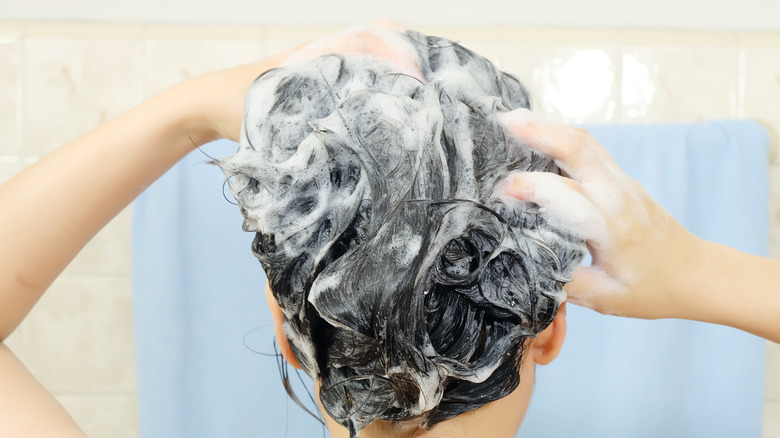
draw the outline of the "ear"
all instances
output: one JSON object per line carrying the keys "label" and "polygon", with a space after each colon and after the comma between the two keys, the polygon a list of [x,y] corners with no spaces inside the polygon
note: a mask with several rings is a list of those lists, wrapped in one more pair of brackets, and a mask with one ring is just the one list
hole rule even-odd
{"label": "ear", "polygon": [[546,365],[553,361],[559,354],[565,338],[567,328],[566,321],[566,304],[564,301],[560,306],[557,314],[553,322],[534,339],[527,350],[527,354],[531,355],[535,363],[542,365]]}
{"label": "ear", "polygon": [[277,343],[284,358],[291,366],[298,369],[302,369],[299,363],[293,353],[288,340],[284,332],[283,324],[284,322],[284,316],[282,310],[278,304],[271,291],[269,284],[266,282],[266,296],[272,318],[274,325],[274,331]]}

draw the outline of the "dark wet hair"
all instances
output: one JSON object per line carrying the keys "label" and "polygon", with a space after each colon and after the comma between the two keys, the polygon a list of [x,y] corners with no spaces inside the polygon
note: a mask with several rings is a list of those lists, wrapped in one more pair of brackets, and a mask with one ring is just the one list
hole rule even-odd
{"label": "dark wet hair", "polygon": [[525,146],[497,120],[497,114],[530,106],[528,92],[514,76],[498,71],[490,61],[451,41],[410,31],[405,34],[416,50],[424,82],[393,70],[392,66],[373,57],[328,55],[309,62],[271,70],[257,79],[248,93],[241,145],[238,154],[220,161],[246,219],[244,229],[257,233],[252,249],[265,268],[274,295],[285,314],[285,331],[297,359],[310,377],[321,381],[321,404],[334,419],[351,430],[352,437],[373,420],[399,421],[418,419],[423,429],[510,394],[518,385],[523,345],[551,323],[565,297],[562,287],[585,253],[584,242],[553,224],[537,206],[505,197],[496,185],[512,171],[558,171],[552,161]]}

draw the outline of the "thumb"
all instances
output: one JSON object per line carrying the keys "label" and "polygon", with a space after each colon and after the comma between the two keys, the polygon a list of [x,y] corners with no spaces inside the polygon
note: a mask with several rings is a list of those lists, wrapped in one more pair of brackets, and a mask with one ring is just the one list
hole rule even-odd
{"label": "thumb", "polygon": [[572,281],[563,286],[568,296],[567,301],[580,306],[589,308],[600,313],[609,314],[617,313],[605,303],[611,302],[610,298],[617,294],[625,293],[625,287],[616,280],[607,274],[603,269],[598,266],[580,266],[572,275]]}

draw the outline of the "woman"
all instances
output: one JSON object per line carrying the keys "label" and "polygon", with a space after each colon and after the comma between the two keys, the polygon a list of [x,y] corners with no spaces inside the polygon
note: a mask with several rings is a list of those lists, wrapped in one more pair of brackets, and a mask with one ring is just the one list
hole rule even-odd
{"label": "woman", "polygon": [[[585,255],[584,241],[551,221],[536,205],[508,198],[495,187],[512,171],[557,171],[549,159],[523,145],[507,131],[496,116],[529,106],[528,92],[517,79],[496,69],[489,61],[452,41],[411,31],[404,32],[377,33],[407,64],[376,56],[331,54],[269,71],[257,79],[248,92],[240,149],[234,156],[216,161],[231,180],[231,188],[245,218],[243,230],[257,233],[252,249],[263,265],[271,285],[269,299],[276,309],[278,341],[289,361],[298,364],[318,385],[322,409],[354,436],[374,436],[374,431],[403,425],[408,432],[429,430],[433,437],[456,424],[461,433],[447,432],[447,436],[470,435],[513,436],[529,398],[530,382],[513,398],[524,402],[501,417],[486,422],[487,413],[507,404],[503,399],[518,388],[521,370],[537,362],[547,362],[557,351],[563,336],[563,313],[555,320],[564,297],[561,287]],[[553,346],[538,336],[551,326]]]}
{"label": "woman", "polygon": [[[193,78],[166,91],[47,156],[0,188],[0,340],[8,337],[55,278],[83,246],[107,222],[162,173],[197,146],[218,138],[238,140],[246,90],[259,73],[288,62],[312,59],[324,53],[370,53],[396,59],[396,49],[381,39],[382,30],[361,29],[308,45],[255,64]],[[685,230],[616,167],[603,150],[586,132],[543,122],[522,111],[510,113],[504,120],[510,130],[526,143],[555,160],[571,179],[547,173],[516,174],[506,187],[507,193],[546,208],[549,215],[572,229],[580,229],[594,257],[594,266],[574,272],[574,281],[566,286],[571,300],[607,313],[646,318],[675,317],[722,323],[780,342],[780,328],[775,322],[780,300],[774,290],[778,263],[698,240]],[[29,373],[4,344],[0,348],[0,423],[8,436],[84,436],[60,405]],[[512,436],[522,418],[517,408],[526,405],[533,380],[533,366],[523,366],[518,389],[498,401],[439,424],[429,432],[395,422],[366,427],[363,433],[393,436],[482,436],[488,426],[497,436]],[[547,363],[558,353],[566,327],[562,311],[525,349],[524,364]],[[562,213],[573,201],[584,214],[573,219]],[[334,437],[349,432],[333,424]]]}

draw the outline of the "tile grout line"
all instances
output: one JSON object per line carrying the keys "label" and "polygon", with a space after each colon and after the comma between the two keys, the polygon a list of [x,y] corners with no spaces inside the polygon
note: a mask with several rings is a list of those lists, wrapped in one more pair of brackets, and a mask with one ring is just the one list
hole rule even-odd
{"label": "tile grout line", "polygon": [[616,117],[612,123],[619,124],[624,123],[624,101],[623,97],[624,89],[624,53],[625,47],[620,36],[621,35],[618,31],[615,42],[616,46],[616,76],[615,80],[617,88],[616,105]]}
{"label": "tile grout line", "polygon": [[18,133],[17,145],[18,163],[19,161],[17,172],[22,170],[24,166],[25,137],[24,132],[24,120],[23,116],[24,110],[24,90],[27,83],[27,77],[26,73],[28,68],[27,63],[27,41],[26,26],[24,26],[19,38],[19,56],[18,60],[19,64],[19,75],[17,79],[16,102],[17,100],[16,122]]}
{"label": "tile grout line", "polygon": [[746,95],[746,55],[739,38],[737,36],[735,44],[735,48],[737,60],[737,93],[735,105],[736,105],[736,117],[741,119],[746,117],[745,99]]}
{"label": "tile grout line", "polygon": [[52,391],[52,394],[56,397],[106,397],[129,398],[137,398],[137,393],[130,391],[98,391],[94,390],[78,391],[68,390],[70,391]]}

